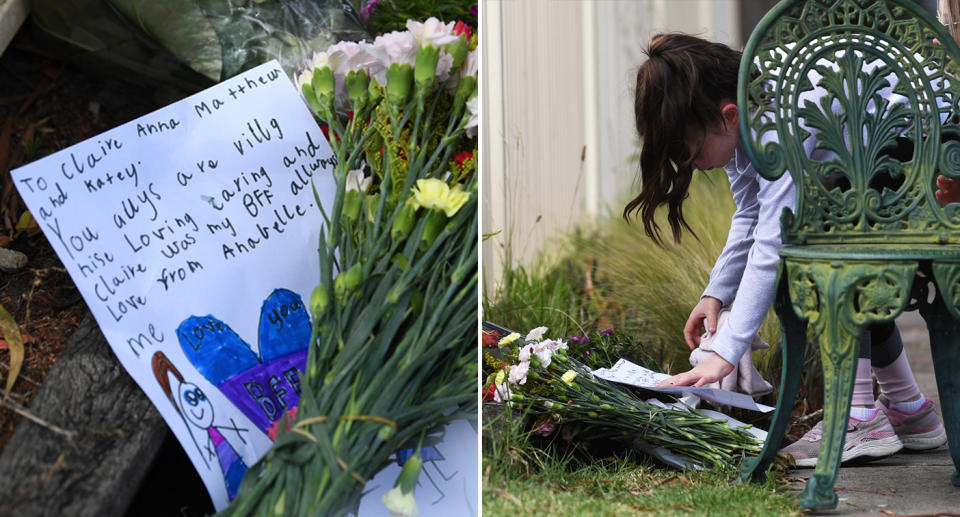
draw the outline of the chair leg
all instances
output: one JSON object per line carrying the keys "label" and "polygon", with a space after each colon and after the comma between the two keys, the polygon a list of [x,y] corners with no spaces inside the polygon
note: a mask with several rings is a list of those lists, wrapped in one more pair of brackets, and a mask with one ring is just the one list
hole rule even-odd
{"label": "chair leg", "polygon": [[960,378],[955,374],[960,368],[960,323],[947,307],[938,288],[932,304],[921,303],[920,312],[927,324],[929,332],[932,356],[942,412],[942,419],[947,433],[949,449],[956,469],[952,476],[953,486],[960,486]]}
{"label": "chair leg", "polygon": [[842,458],[843,446],[849,419],[851,398],[854,384],[860,337],[863,328],[857,327],[849,328],[841,323],[835,304],[822,304],[829,309],[821,314],[820,326],[826,331],[820,335],[819,342],[824,381],[824,408],[823,431],[816,468],[799,500],[802,509],[835,509],[838,499],[833,489]]}
{"label": "chair leg", "polygon": [[789,420],[800,381],[806,344],[806,322],[797,317],[790,303],[789,292],[784,274],[779,280],[774,308],[781,322],[783,357],[780,390],[772,423],[762,450],[759,456],[754,458],[747,458],[742,462],[740,470],[740,480],[762,482],[766,479],[767,469],[776,457]]}

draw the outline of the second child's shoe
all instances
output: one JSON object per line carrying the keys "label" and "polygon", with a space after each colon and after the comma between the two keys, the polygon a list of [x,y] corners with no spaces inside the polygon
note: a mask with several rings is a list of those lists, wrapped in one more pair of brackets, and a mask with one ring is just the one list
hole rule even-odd
{"label": "second child's shoe", "polygon": [[920,409],[912,413],[907,413],[888,406],[889,402],[882,394],[877,402],[877,408],[886,413],[889,420],[894,430],[906,449],[915,450],[925,450],[935,448],[946,443],[947,438],[943,424],[936,411],[934,402],[928,397],[924,397],[924,401]]}
{"label": "second child's shoe", "polygon": [[[870,419],[862,421],[850,416],[849,420],[841,459],[841,463],[860,458],[878,458],[891,455],[901,450],[904,446],[894,430],[884,411],[877,409]],[[822,435],[822,421],[817,424],[801,438],[780,451],[793,457],[798,467],[816,467]]]}

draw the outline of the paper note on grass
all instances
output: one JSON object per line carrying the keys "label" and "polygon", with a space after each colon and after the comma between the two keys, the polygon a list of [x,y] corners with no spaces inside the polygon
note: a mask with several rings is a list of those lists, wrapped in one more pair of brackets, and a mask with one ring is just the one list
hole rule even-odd
{"label": "paper note on grass", "polygon": [[277,62],[270,62],[190,97],[13,171],[12,177],[25,202],[72,277],[118,358],[162,413],[204,481],[218,510],[225,506],[247,468],[268,450],[279,421],[297,404],[311,325],[306,303],[320,276],[316,249],[323,220],[312,189],[315,184],[321,204],[331,208],[335,189],[332,173],[336,161],[320,129]]}
{"label": "paper note on grass", "polygon": [[657,387],[656,383],[671,376],[652,371],[621,358],[613,367],[594,370],[593,375],[612,382],[631,385],[652,391],[662,392],[677,395],[693,394],[702,399],[719,404],[766,412],[773,411],[773,407],[757,403],[749,395],[723,390],[710,388],[686,386]]}

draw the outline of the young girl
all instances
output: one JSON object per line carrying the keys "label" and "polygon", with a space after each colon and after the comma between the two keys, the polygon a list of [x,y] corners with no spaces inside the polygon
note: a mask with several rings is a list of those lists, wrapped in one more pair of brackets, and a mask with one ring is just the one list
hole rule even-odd
{"label": "young girl", "polygon": [[[716,262],[701,300],[692,310],[683,331],[688,347],[697,343],[705,321],[707,331],[714,332],[712,356],[689,371],[667,379],[660,384],[702,385],[722,380],[745,353],[772,303],[780,248],[780,215],[784,207],[795,208],[794,185],[788,173],[773,182],[760,177],[748,160],[740,140],[738,108],[735,103],[740,53],[724,45],[680,33],[654,36],[647,51],[648,59],[638,70],[635,100],[636,127],[643,142],[641,161],[642,191],[624,209],[624,218],[637,211],[648,236],[662,245],[661,231],[654,219],[654,210],[666,204],[673,240],[679,244],[684,228],[693,233],[684,218],[682,208],[694,170],[726,169],[736,206],[725,247]],[[945,433],[932,401],[921,393],[913,377],[896,327],[892,323],[870,327],[861,344],[850,421],[853,426],[847,433],[842,460],[891,455],[902,448],[927,449],[946,443]],[[822,428],[820,424],[784,450],[801,466],[815,466]],[[725,325],[717,330],[717,313],[737,296]],[[880,401],[874,400],[870,370],[872,365],[882,392]]]}

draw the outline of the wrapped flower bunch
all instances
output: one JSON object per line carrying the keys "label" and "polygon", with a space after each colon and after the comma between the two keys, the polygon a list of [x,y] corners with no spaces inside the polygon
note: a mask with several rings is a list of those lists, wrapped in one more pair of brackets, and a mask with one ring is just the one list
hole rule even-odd
{"label": "wrapped flower bunch", "polygon": [[[334,205],[323,210],[326,223],[318,251],[321,281],[312,294],[313,333],[296,421],[286,423],[269,452],[247,474],[227,513],[233,515],[342,515],[356,510],[366,481],[387,465],[397,449],[419,449],[427,435],[454,419],[475,418],[478,226],[476,165],[477,87],[476,39],[469,27],[432,18],[423,22],[407,21],[408,30],[381,35],[372,43],[341,42],[314,56],[298,80],[305,101],[322,121],[335,156],[337,189]],[[395,515],[416,515],[413,491],[422,463],[417,451],[407,460],[396,486],[382,500]]]}
{"label": "wrapped flower bunch", "polygon": [[509,333],[498,341],[506,361],[488,377],[484,393],[492,399],[529,412],[538,423],[535,431],[543,435],[561,424],[576,429],[571,437],[620,442],[624,448],[644,449],[646,445],[661,446],[694,464],[710,468],[735,467],[745,455],[756,455],[760,449],[760,442],[744,429],[731,427],[723,420],[709,417],[692,409],[676,409],[647,402],[634,393],[593,375],[587,366],[570,356],[570,344],[558,339],[546,339],[547,327],[537,327],[523,336],[518,333]]}

